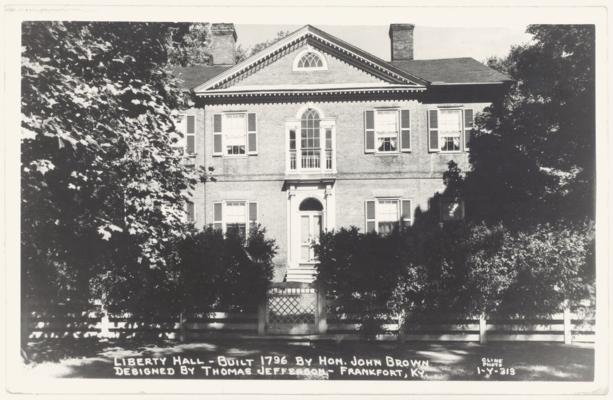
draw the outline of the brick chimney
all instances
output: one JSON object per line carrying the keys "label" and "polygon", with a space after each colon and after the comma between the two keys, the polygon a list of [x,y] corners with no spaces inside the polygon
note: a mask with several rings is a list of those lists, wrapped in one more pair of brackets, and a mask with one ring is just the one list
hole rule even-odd
{"label": "brick chimney", "polygon": [[413,36],[414,24],[390,24],[389,33],[391,44],[391,61],[412,60],[414,55],[413,48]]}
{"label": "brick chimney", "polygon": [[214,65],[235,65],[236,50],[235,48],[237,36],[233,23],[213,23],[211,26],[212,41],[211,39],[210,51]]}

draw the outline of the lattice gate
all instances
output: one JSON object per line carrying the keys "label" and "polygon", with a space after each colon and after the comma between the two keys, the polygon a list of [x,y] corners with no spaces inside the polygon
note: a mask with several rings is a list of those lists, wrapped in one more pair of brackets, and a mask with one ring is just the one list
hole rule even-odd
{"label": "lattice gate", "polygon": [[326,319],[324,313],[325,308],[324,304],[325,298],[317,287],[312,283],[289,282],[273,283],[267,292],[265,304],[260,309],[259,322],[259,334],[279,334],[292,335],[326,333]]}

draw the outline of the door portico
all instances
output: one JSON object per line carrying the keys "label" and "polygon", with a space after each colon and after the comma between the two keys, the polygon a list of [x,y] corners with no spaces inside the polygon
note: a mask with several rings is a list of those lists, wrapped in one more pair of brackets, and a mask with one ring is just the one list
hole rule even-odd
{"label": "door portico", "polygon": [[288,191],[288,213],[287,218],[288,224],[287,228],[288,234],[288,262],[287,281],[294,281],[311,282],[314,278],[317,259],[313,246],[318,243],[320,234],[325,231],[333,229],[335,222],[333,181],[325,182],[319,182],[297,182],[289,184]]}

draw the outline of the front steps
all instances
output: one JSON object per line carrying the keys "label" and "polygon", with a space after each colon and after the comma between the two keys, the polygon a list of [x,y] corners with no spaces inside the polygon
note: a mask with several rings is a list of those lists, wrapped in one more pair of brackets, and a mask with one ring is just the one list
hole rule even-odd
{"label": "front steps", "polygon": [[288,267],[286,275],[286,282],[295,282],[310,283],[314,281],[316,276],[316,268],[311,265],[307,266],[303,265],[298,267]]}

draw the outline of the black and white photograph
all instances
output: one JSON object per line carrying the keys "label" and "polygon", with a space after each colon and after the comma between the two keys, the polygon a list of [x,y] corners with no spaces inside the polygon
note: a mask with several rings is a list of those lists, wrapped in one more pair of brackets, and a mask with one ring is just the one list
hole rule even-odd
{"label": "black and white photograph", "polygon": [[33,382],[81,383],[77,391],[104,393],[135,384],[139,392],[248,393],[252,383],[255,393],[285,394],[418,393],[452,394],[445,384],[466,383],[481,393],[521,394],[540,384],[567,393],[606,394],[606,342],[608,288],[601,226],[597,207],[604,193],[597,183],[597,138],[607,134],[597,94],[609,67],[596,61],[608,47],[597,39],[606,25],[568,9],[562,22],[531,16],[504,21],[505,8],[484,10],[484,18],[464,17],[469,10],[392,8],[376,13],[374,9],[330,8],[328,18],[295,15],[284,19],[287,10],[265,8],[232,15],[232,9],[160,7],[155,18],[136,14],[136,7],[113,18],[103,13],[40,12],[33,18],[13,7],[18,52],[7,53],[7,71],[15,65],[15,140],[15,186],[8,183],[17,208],[4,207],[7,218],[18,222],[10,233],[16,245],[5,284],[18,320],[4,323],[19,345],[6,347],[25,382],[12,393],[46,393]]}

